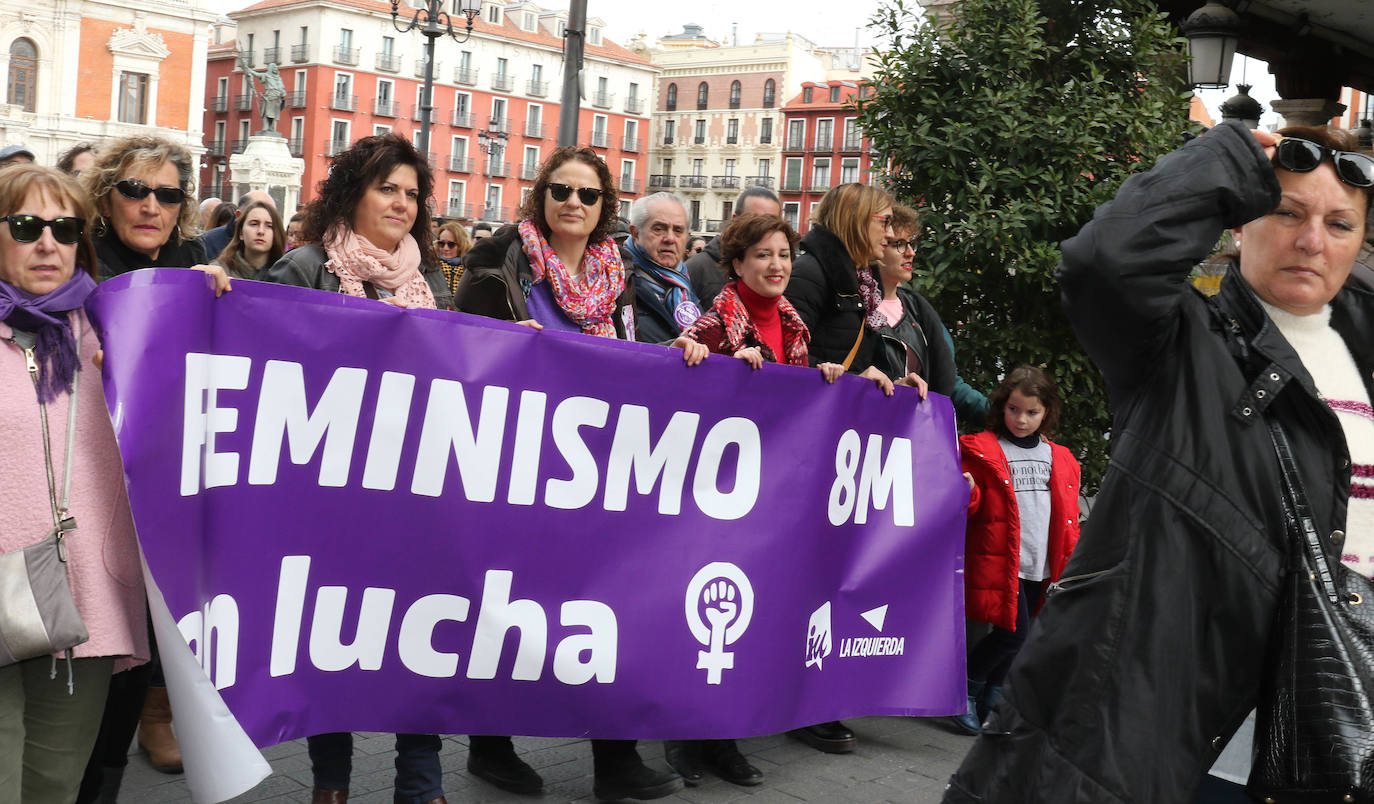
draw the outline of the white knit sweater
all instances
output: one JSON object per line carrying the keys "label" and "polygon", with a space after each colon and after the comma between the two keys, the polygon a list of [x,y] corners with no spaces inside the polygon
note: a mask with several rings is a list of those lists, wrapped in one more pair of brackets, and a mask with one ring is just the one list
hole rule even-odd
{"label": "white knit sweater", "polygon": [[1313,315],[1297,316],[1262,302],[1266,311],[1295,350],[1314,381],[1320,395],[1335,413],[1343,428],[1351,462],[1351,481],[1342,562],[1365,577],[1374,578],[1374,414],[1367,391],[1353,358],[1339,333],[1330,327],[1331,311],[1329,305]]}

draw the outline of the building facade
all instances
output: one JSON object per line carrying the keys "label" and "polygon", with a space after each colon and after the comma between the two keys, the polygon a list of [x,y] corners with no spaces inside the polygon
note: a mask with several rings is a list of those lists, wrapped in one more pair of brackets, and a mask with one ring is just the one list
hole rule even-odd
{"label": "building facade", "polygon": [[[288,97],[277,126],[294,155],[305,161],[300,200],[309,201],[328,170],[330,157],[361,137],[392,130],[418,142],[426,39],[416,31],[401,34],[393,26],[389,3],[372,0],[265,0],[229,15],[238,30],[211,51],[206,92],[204,132],[210,157],[205,172],[205,194],[234,199],[244,190],[228,167],[229,158],[262,126],[258,102],[235,56],[241,51],[256,70],[277,63]],[[545,157],[556,147],[560,112],[563,34],[568,14],[525,3],[484,2],[470,38],[461,44],[445,36],[436,40],[429,154],[435,177],[435,215],[457,219],[511,221]],[[616,175],[624,209],[644,191],[650,116],[648,106],[656,70],[646,59],[603,37],[601,20],[589,19],[583,72],[586,95],[579,113],[579,143],[592,146]],[[402,2],[401,25],[415,11]],[[461,14],[453,25],[461,33]]]}
{"label": "building facade", "polygon": [[198,158],[203,150],[201,126],[207,55],[214,15],[202,0],[124,4],[99,0],[72,3],[49,0],[0,0],[0,67],[6,78],[6,104],[0,107],[0,145],[22,144],[33,151],[39,163],[53,165],[64,150],[81,141],[95,142],[136,133],[158,134],[188,146]]}
{"label": "building facade", "polygon": [[653,124],[653,140],[649,150],[649,190],[677,192],[687,203],[690,227],[694,233],[715,233],[731,218],[732,206],[740,190],[756,184],[778,191],[782,130],[781,104],[806,81],[825,76],[825,65],[813,44],[796,35],[749,45],[724,47],[702,36],[700,26],[688,25],[680,35],[662,38],[649,55],[660,68]]}
{"label": "building facade", "polygon": [[829,80],[820,82],[807,82],[782,108],[782,182],[779,194],[783,204],[783,215],[800,232],[805,233],[815,208],[828,190],[839,184],[856,182],[876,184],[874,166],[877,156],[870,141],[859,128],[855,102],[867,88],[867,84],[852,80]]}

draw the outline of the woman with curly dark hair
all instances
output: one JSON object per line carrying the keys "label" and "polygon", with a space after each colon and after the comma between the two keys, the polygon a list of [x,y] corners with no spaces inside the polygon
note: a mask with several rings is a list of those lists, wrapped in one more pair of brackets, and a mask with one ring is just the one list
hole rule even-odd
{"label": "woman with curly dark hair", "polygon": [[433,180],[426,161],[406,139],[394,134],[362,138],[334,158],[329,174],[318,186],[318,198],[307,207],[301,246],[288,252],[261,276],[268,281],[382,300],[403,307],[450,308],[452,299],[432,246],[429,211],[425,202],[432,194]]}
{"label": "woman with curly dark hair", "polygon": [[[268,281],[380,300],[402,307],[449,308],[452,298],[433,252],[427,205],[433,182],[425,159],[402,137],[389,134],[361,139],[335,158],[328,177],[319,184],[317,199],[308,207],[303,235],[305,244],[288,252],[260,276]],[[433,804],[444,801],[439,736],[424,734],[397,734],[394,800],[400,804]],[[351,774],[352,734],[341,732],[309,736],[307,740],[314,782],[311,804],[347,801]]]}
{"label": "woman with curly dark hair", "polygon": [[[457,310],[515,322],[537,329],[547,328],[634,341],[634,291],[614,238],[619,204],[613,178],[604,162],[589,148],[561,147],[546,159],[520,212],[522,220],[480,240],[467,252],[455,300]],[[634,741],[593,739],[594,793],[599,800],[652,799],[668,796],[683,786],[677,775],[651,769],[641,761]],[[510,736],[479,735],[470,737],[468,769],[472,774],[512,793],[533,794],[542,791],[543,779],[516,754]]]}
{"label": "woman with curly dark hair", "polygon": [[623,339],[634,340],[634,296],[630,279],[613,236],[617,224],[618,198],[613,177],[604,162],[588,147],[556,149],[544,163],[520,211],[522,220],[480,240],[464,258],[465,271],[456,294],[456,307],[461,311],[518,322],[537,328],[547,327]]}

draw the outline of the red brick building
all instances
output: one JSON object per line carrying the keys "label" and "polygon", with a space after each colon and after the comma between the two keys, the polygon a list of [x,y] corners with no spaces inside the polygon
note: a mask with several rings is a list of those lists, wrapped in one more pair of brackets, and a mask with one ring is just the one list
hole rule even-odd
{"label": "red brick building", "polygon": [[869,140],[863,136],[857,125],[858,113],[852,104],[865,87],[860,83],[844,80],[804,83],[800,92],[783,106],[782,156],[783,166],[780,196],[785,217],[803,234],[807,229],[811,215],[821,199],[832,186],[850,182],[874,183],[873,166],[876,155]]}

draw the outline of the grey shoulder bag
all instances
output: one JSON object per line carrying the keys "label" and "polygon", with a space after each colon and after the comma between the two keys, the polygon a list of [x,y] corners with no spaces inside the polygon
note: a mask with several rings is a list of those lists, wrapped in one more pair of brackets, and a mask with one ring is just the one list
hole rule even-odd
{"label": "grey shoulder bag", "polygon": [[[63,483],[60,501],[55,479],[46,405],[39,403],[53,529],[39,542],[22,549],[0,555],[0,667],[46,655],[54,655],[51,677],[56,678],[56,653],[65,653],[68,666],[68,691],[73,692],[71,665],[72,648],[87,641],[89,636],[76,606],[67,572],[65,538],[78,527],[69,511],[80,373],[79,368],[74,375],[68,410]],[[31,379],[37,389],[38,367],[31,344],[22,347]],[[79,322],[75,334],[78,346],[80,342]]]}

